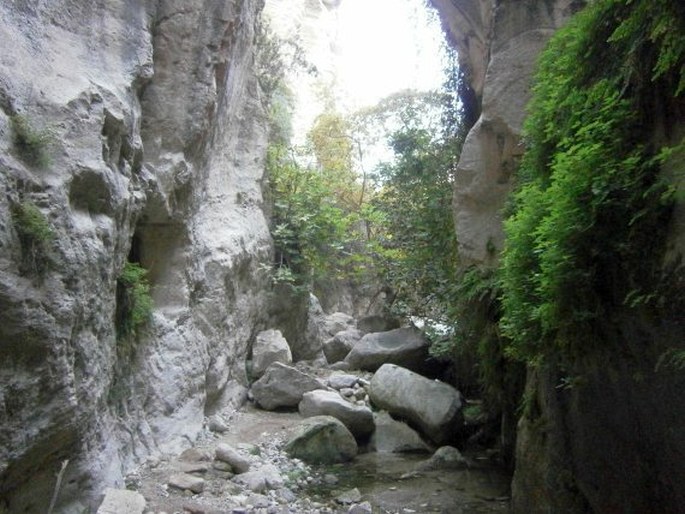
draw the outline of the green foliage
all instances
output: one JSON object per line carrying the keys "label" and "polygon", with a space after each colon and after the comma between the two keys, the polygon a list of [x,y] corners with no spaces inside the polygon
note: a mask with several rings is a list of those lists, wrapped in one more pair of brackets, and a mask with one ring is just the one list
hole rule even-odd
{"label": "green foliage", "polygon": [[381,225],[378,231],[379,243],[378,261],[385,281],[397,292],[395,308],[399,314],[422,316],[444,321],[448,316],[449,306],[453,299],[457,265],[456,240],[452,218],[452,165],[459,147],[452,140],[435,142],[426,130],[415,129],[395,133],[390,142],[395,152],[395,162],[381,167],[379,171],[382,187],[372,202],[375,209],[383,215],[379,219]]}
{"label": "green foliage", "polygon": [[344,203],[345,193],[335,189],[341,184],[331,180],[325,171],[300,165],[292,154],[290,149],[281,145],[271,145],[268,154],[267,168],[270,182],[270,195],[273,203],[272,222],[272,233],[276,249],[276,267],[273,278],[278,282],[291,284],[295,287],[307,289],[318,277],[345,278],[364,267],[362,234],[356,229],[362,219],[358,209],[351,209]]}
{"label": "green foliage", "polygon": [[531,363],[551,353],[573,360],[609,343],[606,328],[613,313],[627,302],[646,304],[659,279],[665,231],[671,210],[673,190],[659,172],[665,155],[652,144],[655,127],[654,108],[646,99],[669,105],[682,92],[683,66],[685,55],[685,18],[677,2],[606,0],[593,3],[556,34],[541,57],[525,132],[529,147],[523,161],[512,214],[505,224],[507,239],[502,262],[503,333],[511,339],[510,354]]}
{"label": "green foliage", "polygon": [[52,261],[51,253],[51,246],[55,236],[54,232],[49,222],[39,209],[32,203],[27,201],[12,205],[11,211],[13,224],[19,238],[21,246],[23,263],[26,270],[41,275]]}
{"label": "green foliage", "polygon": [[32,127],[27,118],[21,115],[15,115],[10,118],[10,122],[13,133],[13,139],[14,145],[20,158],[28,165],[40,168],[44,168],[48,166],[50,162],[48,151],[49,146],[52,140],[51,134],[46,130],[37,130]]}
{"label": "green foliage", "polygon": [[150,293],[150,287],[147,277],[148,271],[139,264],[132,262],[126,262],[123,270],[117,281],[117,307],[116,326],[118,339],[123,339],[136,336],[138,332],[148,321],[152,313],[152,299]]}

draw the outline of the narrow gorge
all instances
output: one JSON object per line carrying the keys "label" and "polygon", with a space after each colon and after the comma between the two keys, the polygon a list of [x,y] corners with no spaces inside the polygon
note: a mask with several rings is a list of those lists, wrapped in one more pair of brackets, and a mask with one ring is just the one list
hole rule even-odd
{"label": "narrow gorge", "polygon": [[[350,130],[383,117],[388,104],[347,118],[335,110],[336,80],[326,61],[336,53],[335,14],[345,0],[7,0],[0,3],[0,241],[0,514],[98,512],[106,490],[135,489],[153,513],[171,505],[192,512],[460,512],[676,514],[685,511],[685,318],[683,256],[685,249],[685,7],[671,0],[432,0],[419,8],[435,10],[457,59],[446,94],[395,96],[406,133],[385,134],[396,153],[393,164],[351,173],[355,159],[362,160],[362,139]],[[301,416],[334,417],[325,430],[343,431],[355,457],[347,467],[307,468],[287,441],[299,425]],[[451,340],[410,308],[426,286],[445,304]],[[382,452],[381,429],[402,433],[401,452],[428,452],[424,462],[414,455],[371,465],[363,453]],[[419,104],[427,118],[452,97],[453,133],[402,116]],[[258,490],[236,480],[251,465],[271,470]],[[338,482],[364,495],[327,500],[306,491],[333,490]],[[445,254],[446,267],[407,256],[413,248]],[[425,238],[404,241],[391,222],[399,204],[399,222]],[[307,156],[289,147],[292,129],[306,131]],[[445,175],[416,185],[424,165],[445,168]],[[183,470],[189,482],[167,486],[166,465]],[[422,407],[444,405],[449,412],[439,422]],[[298,101],[311,110],[293,121],[290,110]],[[411,194],[416,186],[425,205],[388,192]],[[443,209],[422,225],[410,218]],[[322,174],[342,201],[330,201]],[[299,75],[301,83],[282,84],[287,73]]]}

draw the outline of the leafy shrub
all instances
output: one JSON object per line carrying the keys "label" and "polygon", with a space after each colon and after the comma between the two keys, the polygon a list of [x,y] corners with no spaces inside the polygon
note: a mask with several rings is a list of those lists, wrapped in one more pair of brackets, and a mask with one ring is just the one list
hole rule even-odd
{"label": "leafy shrub", "polygon": [[51,245],[55,237],[54,231],[46,218],[34,204],[28,201],[13,204],[11,211],[13,224],[20,241],[24,266],[28,271],[40,274],[44,272],[52,261],[51,250]]}
{"label": "leafy shrub", "polygon": [[152,299],[150,293],[150,287],[147,277],[148,271],[137,263],[127,261],[123,270],[117,281],[117,312],[116,321],[117,335],[119,339],[135,336],[140,328],[146,324],[152,314]]}
{"label": "leafy shrub", "polygon": [[[677,112],[677,98],[683,91],[685,72],[685,18],[681,3],[662,0],[650,1],[601,0],[590,5],[554,36],[541,58],[525,130],[528,147],[519,175],[519,189],[515,196],[513,213],[505,223],[507,239],[502,264],[503,333],[511,339],[510,354],[530,362],[553,354],[572,361],[607,346],[612,316],[627,303],[648,303],[661,278],[665,236],[673,200],[672,189],[659,170],[668,153],[654,145],[655,109]],[[640,302],[625,301],[639,297]]]}
{"label": "leafy shrub", "polygon": [[28,165],[41,168],[48,167],[50,160],[48,154],[48,150],[52,137],[49,131],[43,130],[40,131],[32,128],[28,120],[23,115],[14,115],[10,119],[13,135],[13,139],[14,145],[21,159]]}

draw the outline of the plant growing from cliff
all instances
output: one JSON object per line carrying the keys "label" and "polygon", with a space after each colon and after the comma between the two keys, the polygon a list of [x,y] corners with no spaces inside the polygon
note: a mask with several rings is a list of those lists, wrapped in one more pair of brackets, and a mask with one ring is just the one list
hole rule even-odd
{"label": "plant growing from cliff", "polygon": [[13,135],[13,142],[19,156],[28,165],[40,168],[48,167],[50,161],[48,153],[48,149],[52,139],[50,132],[46,130],[38,130],[32,127],[27,118],[18,114],[10,117],[10,122]]}
{"label": "plant growing from cliff", "polygon": [[40,275],[45,271],[52,261],[52,252],[51,247],[55,237],[53,229],[45,216],[34,204],[29,201],[12,204],[11,211],[13,224],[21,245],[23,265],[26,271],[32,272]]}
{"label": "plant growing from cliff", "polygon": [[117,280],[117,303],[116,322],[117,338],[122,339],[137,335],[138,331],[149,321],[152,311],[152,299],[150,293],[150,287],[147,277],[148,271],[139,264],[134,262],[126,262],[122,271]]}
{"label": "plant growing from cliff", "polygon": [[606,346],[610,341],[612,318],[622,309],[647,309],[654,304],[662,273],[665,232],[671,213],[674,190],[660,171],[667,154],[661,150],[654,133],[663,132],[662,140],[668,139],[673,120],[682,112],[685,75],[685,5],[665,0],[653,1],[601,0],[590,5],[554,36],[541,58],[525,132],[528,148],[518,177],[519,183],[512,214],[505,224],[507,239],[502,264],[503,332],[511,339],[510,354],[532,363],[546,357],[559,357],[570,363]]}

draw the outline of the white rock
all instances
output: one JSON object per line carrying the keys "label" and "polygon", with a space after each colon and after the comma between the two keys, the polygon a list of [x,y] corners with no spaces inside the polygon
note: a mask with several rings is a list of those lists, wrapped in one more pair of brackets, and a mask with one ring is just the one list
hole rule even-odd
{"label": "white rock", "polygon": [[252,374],[255,379],[261,377],[269,366],[276,362],[284,364],[288,364],[292,363],[292,353],[287,341],[283,336],[280,331],[271,329],[261,332],[257,335],[253,344],[252,353]]}
{"label": "white rock", "polygon": [[108,488],[105,491],[105,496],[103,501],[97,511],[97,514],[119,514],[123,513],[132,514],[142,514],[146,505],[145,499],[140,493],[133,491]]}

